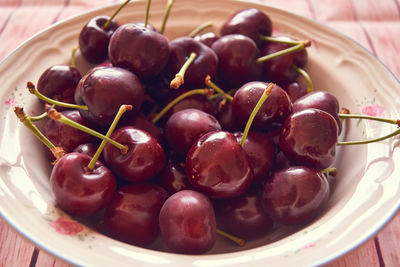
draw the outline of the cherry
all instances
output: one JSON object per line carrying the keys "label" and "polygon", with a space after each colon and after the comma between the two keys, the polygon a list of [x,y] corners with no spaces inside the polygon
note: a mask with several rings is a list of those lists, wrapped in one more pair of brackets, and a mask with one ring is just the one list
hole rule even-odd
{"label": "cherry", "polygon": [[327,112],[317,109],[310,108],[290,114],[282,125],[282,130],[279,141],[279,146],[281,150],[290,161],[296,164],[309,166],[318,169],[323,169],[328,167],[334,162],[335,158],[336,145],[338,140],[338,127],[335,119]]}
{"label": "cherry", "polygon": [[211,47],[214,42],[219,39],[219,37],[216,33],[212,32],[208,32],[194,36],[194,40],[198,41],[204,44],[209,47]]}
{"label": "cherry", "polygon": [[316,169],[303,166],[293,166],[275,172],[263,185],[261,200],[265,211],[276,221],[281,224],[290,225],[301,225],[309,222],[320,214],[328,200],[330,191],[329,184],[324,175]]}
{"label": "cherry", "polygon": [[207,133],[198,139],[187,154],[186,165],[186,171],[193,188],[212,198],[222,198],[238,196],[246,191],[253,181],[253,171],[246,154],[232,133],[221,131],[215,131]]}
{"label": "cherry", "polygon": [[169,196],[167,192],[162,188],[154,184],[133,184],[126,185],[118,189],[107,208],[104,215],[104,229],[109,235],[121,241],[136,245],[143,246],[148,245],[154,241],[158,235],[159,231],[159,214],[162,206]]}
{"label": "cherry", "polygon": [[142,130],[150,134],[155,138],[156,138],[159,143],[163,143],[163,130],[152,123],[153,122],[142,113],[140,111],[139,113],[135,115],[135,116],[121,122],[120,126],[131,126],[138,129]]}
{"label": "cherry", "polygon": [[164,150],[156,139],[148,133],[143,131],[129,126],[125,126],[117,129],[110,138],[121,144],[128,146],[128,151],[126,154],[122,153],[120,149],[109,143],[106,144],[104,148],[104,160],[108,167],[118,176],[124,180],[132,182],[144,182],[156,176],[163,168],[165,164],[166,158]]}
{"label": "cherry", "polygon": [[217,113],[216,117],[221,126],[223,130],[232,132],[239,131],[241,127],[232,111],[232,102],[230,101],[224,101],[224,102],[220,107],[219,111]]}
{"label": "cherry", "polygon": [[307,88],[307,87],[303,85],[303,84],[296,81],[295,81],[288,84],[285,84],[282,88],[286,91],[292,102],[292,103],[296,101],[299,98],[303,96],[308,93]]}
{"label": "cherry", "polygon": [[204,134],[212,131],[221,130],[221,127],[217,120],[211,115],[200,110],[194,109],[184,109],[184,110],[174,113],[168,120],[165,126],[165,135],[169,145],[175,152],[185,156],[189,150],[194,143]]}
{"label": "cherry", "polygon": [[327,112],[334,117],[338,125],[338,135],[340,135],[342,128],[342,124],[338,114],[339,112],[339,103],[336,97],[332,94],[328,92],[324,91],[314,91],[309,93],[308,93],[295,101],[293,104],[293,112],[300,111],[309,108],[314,108],[322,110]]}
{"label": "cherry", "polygon": [[259,46],[263,41],[260,39],[260,35],[269,36],[272,34],[272,22],[266,14],[259,10],[255,8],[250,8],[235,12],[222,26],[220,32],[221,36],[232,34],[241,34],[246,36],[250,38]]}
{"label": "cherry", "polygon": [[191,189],[191,185],[187,176],[186,173],[184,160],[183,160],[176,156],[171,156],[168,160],[166,165],[157,178],[157,183],[167,191],[168,193],[173,194],[179,191],[187,189]]}
{"label": "cherry", "polygon": [[88,72],[80,81],[76,89],[75,96],[75,102],[77,103],[86,105],[89,110],[80,110],[81,115],[89,122],[100,127],[108,126],[112,121],[119,108],[123,104],[128,104],[133,106],[135,112],[130,112],[127,117],[132,116],[139,110],[143,100],[144,94],[144,88],[141,82],[136,75],[129,71],[118,67],[97,67]]}
{"label": "cherry", "polygon": [[174,194],[167,199],[161,209],[159,217],[159,221],[162,238],[166,244],[173,252],[191,254],[200,254],[205,252],[212,248],[216,240],[216,221],[213,207],[209,199],[201,193],[191,190],[183,190]]}
{"label": "cherry", "polygon": [[128,69],[137,75],[142,79],[146,80],[159,74],[165,67],[168,61],[170,53],[169,43],[166,37],[159,33],[142,26],[132,23],[128,23],[123,25],[122,25],[115,31],[110,40],[109,49],[109,55],[112,65]]}
{"label": "cherry", "polygon": [[175,74],[179,72],[181,68],[188,59],[191,53],[195,53],[196,57],[187,69],[184,76],[184,83],[186,87],[195,88],[203,86],[205,77],[208,75],[215,78],[218,68],[218,57],[212,49],[190,37],[180,37],[173,40],[169,43],[171,53],[165,70],[170,80],[174,78]]}
{"label": "cherry", "polygon": [[243,35],[237,34],[232,34],[228,35],[222,36],[216,41],[215,41],[211,47],[219,58],[219,77],[222,83],[226,84],[229,87],[238,87],[247,82],[261,79],[262,73],[262,64],[256,63],[256,59],[261,55],[256,45],[253,40]]}
{"label": "cherry", "polygon": [[[245,151],[248,158],[249,162],[253,169],[254,177],[254,182],[258,182],[268,177],[274,163],[276,154],[276,147],[273,141],[269,138],[267,134],[259,132],[249,132],[244,142],[243,146],[243,150]],[[236,132],[234,134],[238,142],[240,142],[243,136],[243,132]]]}
{"label": "cherry", "polygon": [[89,170],[87,166],[91,160],[91,156],[75,152],[71,152],[60,158],[53,167],[50,177],[50,184],[57,204],[64,210],[73,215],[82,216],[90,216],[102,210],[110,201],[116,189],[116,181],[115,177],[109,169],[99,161],[96,162],[93,170]]}
{"label": "cherry", "polygon": [[[288,95],[281,87],[275,85],[272,89],[271,93],[256,115],[253,122],[252,127],[259,130],[268,130],[275,124],[281,124],[292,111],[292,104]],[[236,91],[232,101],[232,107],[233,113],[240,124],[244,126],[248,119],[256,104],[260,98],[268,84],[267,83],[255,81],[256,82],[250,82],[245,84]]]}
{"label": "cherry", "polygon": [[260,196],[258,188],[253,186],[243,194],[237,197],[224,199],[215,200],[214,203],[218,227],[226,230],[226,231],[242,238],[249,239],[259,238],[266,235],[272,229],[274,222],[270,216],[265,212],[261,204]]}
{"label": "cherry", "polygon": [[[93,157],[98,149],[99,148],[99,144],[92,142],[88,143],[82,143],[76,147],[75,148],[73,151],[73,152],[77,152],[83,154],[85,154],[91,157]],[[103,162],[104,162],[103,158],[101,158],[100,161]]]}

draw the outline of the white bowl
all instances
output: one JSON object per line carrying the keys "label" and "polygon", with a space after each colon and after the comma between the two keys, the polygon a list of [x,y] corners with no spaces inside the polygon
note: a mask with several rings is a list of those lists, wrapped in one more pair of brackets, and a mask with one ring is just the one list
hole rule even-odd
{"label": "white bowl", "polygon": [[[0,83],[3,89],[0,96],[2,104],[0,125],[3,130],[0,134],[0,211],[3,218],[19,232],[41,248],[73,264],[89,266],[129,266],[165,266],[173,264],[177,266],[294,266],[322,264],[342,255],[370,238],[388,222],[400,207],[400,165],[395,163],[400,161],[399,138],[394,138],[374,144],[339,148],[336,165],[339,170],[337,183],[324,214],[302,229],[281,228],[267,237],[248,242],[245,248],[237,247],[220,238],[215,246],[207,255],[191,256],[158,251],[163,248],[159,241],[154,245],[155,250],[136,247],[114,240],[86,227],[71,219],[55,206],[48,182],[50,167],[40,143],[15,117],[11,106],[22,105],[29,114],[40,114],[40,104],[26,90],[26,81],[36,82],[41,73],[50,65],[69,62],[71,48],[76,45],[81,27],[94,15],[110,15],[117,7],[113,5],[91,11],[58,23],[35,35],[10,54],[0,65]],[[398,82],[383,64],[355,42],[336,32],[311,20],[268,6],[232,0],[181,1],[177,0],[170,15],[165,34],[171,39],[189,33],[200,24],[211,20],[214,24],[213,30],[217,32],[222,23],[235,11],[250,7],[256,7],[268,14],[273,21],[275,33],[287,34],[300,39],[311,39],[313,43],[309,50],[309,62],[306,68],[312,78],[316,89],[329,91],[339,99],[341,106],[349,108],[353,113],[361,113],[364,107],[374,105],[384,108],[383,116],[398,118],[400,107],[399,97],[400,87]],[[355,120],[346,123],[342,139],[357,140],[381,136],[394,130],[394,126],[368,121],[359,122]],[[121,22],[136,22],[144,19],[145,1],[131,2],[116,18]],[[165,1],[153,0],[151,8],[150,23],[159,28],[165,9]],[[78,55],[78,65],[83,72],[89,67]]]}

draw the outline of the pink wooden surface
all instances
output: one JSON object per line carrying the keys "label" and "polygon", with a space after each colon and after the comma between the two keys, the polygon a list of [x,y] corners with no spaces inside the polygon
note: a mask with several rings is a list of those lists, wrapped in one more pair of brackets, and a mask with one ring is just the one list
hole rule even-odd
{"label": "pink wooden surface", "polygon": [[[258,1],[276,6],[323,23],[343,33],[356,40],[380,59],[393,72],[396,77],[400,79],[400,65],[398,54],[400,50],[400,0],[283,0],[258,0]],[[18,45],[37,32],[57,21],[95,7],[113,3],[119,1],[113,0],[98,0],[94,1],[80,0],[0,0],[0,61]],[[328,264],[329,267],[356,266],[400,266],[400,214],[398,214],[378,235],[350,253]],[[40,250],[14,232],[5,222],[0,219],[0,266],[68,266],[70,265]]]}

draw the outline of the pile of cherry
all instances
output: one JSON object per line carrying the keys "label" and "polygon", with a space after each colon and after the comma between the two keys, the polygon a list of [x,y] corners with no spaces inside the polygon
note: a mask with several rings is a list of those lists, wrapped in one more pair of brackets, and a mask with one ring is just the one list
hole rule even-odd
{"label": "pile of cherry", "polygon": [[[15,108],[16,115],[46,144],[47,155],[54,164],[50,178],[51,188],[58,206],[73,217],[101,217],[98,226],[101,232],[124,242],[147,247],[160,235],[171,251],[179,253],[204,253],[213,247],[217,234],[239,241],[263,237],[280,225],[305,225],[320,215],[329,198],[331,186],[327,179],[328,174],[334,172],[335,150],[342,127],[339,117],[339,103],[332,94],[322,91],[313,91],[309,77],[302,68],[306,65],[308,41],[299,41],[287,36],[272,37],[272,23],[269,17],[257,9],[252,8],[236,12],[221,28],[219,34],[201,31],[171,41],[147,22],[119,24],[108,16],[95,17],[84,26],[79,37],[79,48],[83,57],[95,66],[82,76],[74,65],[54,65],[47,69],[38,80],[37,89],[33,83],[28,83],[29,91],[47,102],[45,114],[35,117],[25,114],[22,108]],[[33,124],[39,118],[48,120],[41,132]]]}

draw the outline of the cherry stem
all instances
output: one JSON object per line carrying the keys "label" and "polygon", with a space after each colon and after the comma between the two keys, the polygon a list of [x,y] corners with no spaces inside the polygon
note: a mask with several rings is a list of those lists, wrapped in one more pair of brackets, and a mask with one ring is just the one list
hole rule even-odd
{"label": "cherry stem", "polygon": [[92,135],[106,141],[110,143],[119,149],[120,149],[122,154],[126,154],[127,150],[127,147],[96,131],[89,128],[70,119],[66,117],[61,113],[57,111],[54,109],[50,109],[48,112],[48,118],[53,119],[65,124],[82,131]]}
{"label": "cherry stem", "polygon": [[75,69],[76,65],[76,53],[79,47],[77,46],[76,46],[72,48],[71,55],[71,60],[70,64],[72,68],[73,66]]}
{"label": "cherry stem", "polygon": [[379,117],[365,115],[359,114],[350,114],[340,113],[338,114],[339,118],[347,119],[348,118],[365,119],[378,121],[391,124],[394,124],[400,127],[400,120],[396,119],[390,119]]}
{"label": "cherry stem", "polygon": [[328,168],[321,170],[321,173],[324,174],[330,174],[334,176],[338,175],[337,174],[337,168],[335,167],[331,167],[329,168]]}
{"label": "cherry stem", "polygon": [[182,66],[180,70],[175,76],[175,78],[171,81],[170,86],[171,88],[175,89],[179,89],[180,86],[184,84],[184,76],[186,72],[189,67],[193,62],[197,56],[198,55],[194,52],[191,52],[190,56]]}
{"label": "cherry stem", "polygon": [[206,88],[208,89],[197,89],[191,90],[177,97],[173,100],[158,113],[152,120],[152,121],[155,125],[161,117],[166,113],[167,113],[170,108],[171,108],[176,104],[185,98],[189,96],[197,94],[206,95],[211,95],[213,92],[213,90]]}
{"label": "cherry stem", "polygon": [[56,159],[56,161],[65,154],[65,152],[61,147],[57,147],[39,130],[32,122],[31,117],[24,112],[23,108],[19,107],[14,107],[14,112],[19,120],[45,145],[48,147]]}
{"label": "cherry stem", "polygon": [[354,145],[367,144],[382,141],[386,139],[390,138],[399,134],[400,134],[400,128],[395,131],[389,134],[382,137],[377,138],[373,139],[359,141],[355,141],[339,142],[336,144],[339,146],[350,145]]}
{"label": "cherry stem", "polygon": [[270,83],[269,83],[267,87],[264,91],[262,95],[255,106],[246,124],[245,129],[243,133],[242,137],[240,141],[240,145],[243,147],[249,131],[252,123],[256,115],[263,104],[271,93],[272,90],[275,85],[276,84]]}
{"label": "cherry stem", "polygon": [[222,89],[214,83],[211,81],[211,77],[208,74],[205,79],[205,82],[206,86],[214,90],[218,93],[222,95],[227,99],[230,101],[234,100],[233,99],[233,97],[227,93]]}
{"label": "cherry stem", "polygon": [[302,50],[311,45],[311,42],[308,40],[304,41],[301,41],[297,44],[293,46],[276,52],[262,57],[257,58],[256,61],[257,63],[261,63],[280,56],[296,52]]}
{"label": "cherry stem", "polygon": [[47,112],[43,112],[43,113],[37,116],[29,116],[31,121],[33,122],[42,120],[43,119],[47,117]]}
{"label": "cherry stem", "polygon": [[69,108],[76,109],[88,110],[88,107],[85,105],[79,105],[62,102],[49,98],[45,96],[38,91],[33,83],[29,81],[27,84],[27,87],[30,93],[33,94],[40,99],[50,104],[56,105],[57,106]]}
{"label": "cherry stem", "polygon": [[126,0],[112,15],[106,22],[102,27],[103,30],[107,30],[107,29],[109,26],[111,22],[124,6],[126,6],[130,1],[131,0]]}
{"label": "cherry stem", "polygon": [[312,81],[309,75],[304,69],[300,68],[295,65],[293,65],[293,68],[306,80],[307,86],[307,92],[313,92],[314,90]]}
{"label": "cherry stem", "polygon": [[207,28],[214,26],[212,22],[207,22],[205,23],[204,23],[195,28],[188,36],[192,38],[194,37],[201,32]]}
{"label": "cherry stem", "polygon": [[169,0],[167,3],[166,9],[162,23],[160,31],[161,34],[163,34],[165,30],[167,20],[168,20],[170,12],[174,3],[174,0]]}
{"label": "cherry stem", "polygon": [[147,28],[149,17],[150,12],[151,0],[147,0],[146,13],[145,17],[144,28]]}
{"label": "cherry stem", "polygon": [[281,43],[293,45],[297,45],[305,41],[291,40],[285,39],[273,37],[271,36],[259,35],[260,39],[270,42]]}
{"label": "cherry stem", "polygon": [[232,235],[223,231],[219,229],[216,229],[216,233],[233,241],[236,243],[240,246],[244,246],[245,244],[245,240]]}
{"label": "cherry stem", "polygon": [[[128,110],[132,110],[132,105],[121,105],[121,106],[108,130],[106,134],[106,137],[110,138],[111,135],[114,131],[120,119],[124,113]],[[88,170],[91,171],[94,169],[95,165],[103,150],[107,142],[104,138],[96,151],[96,152],[89,163],[87,167]]]}

